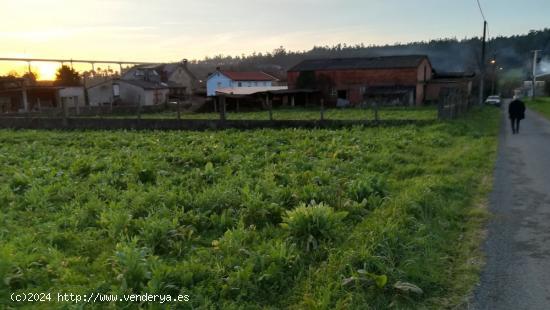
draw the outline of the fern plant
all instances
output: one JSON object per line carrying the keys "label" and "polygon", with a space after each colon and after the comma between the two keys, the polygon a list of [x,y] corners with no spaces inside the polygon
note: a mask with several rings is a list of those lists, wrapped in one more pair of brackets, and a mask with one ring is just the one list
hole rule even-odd
{"label": "fern plant", "polygon": [[319,246],[320,242],[338,239],[340,231],[343,229],[342,224],[343,219],[347,216],[347,212],[337,212],[332,208],[322,203],[318,204],[313,201],[309,206],[303,203],[293,210],[287,211],[283,218],[282,227],[287,230],[293,240],[302,248],[308,251],[316,250]]}
{"label": "fern plant", "polygon": [[115,253],[113,270],[117,275],[116,279],[120,281],[122,290],[127,291],[135,292],[139,293],[144,286],[151,277],[151,272],[150,263],[148,259],[149,253],[148,248],[138,247],[138,239],[136,237],[129,242],[117,244]]}

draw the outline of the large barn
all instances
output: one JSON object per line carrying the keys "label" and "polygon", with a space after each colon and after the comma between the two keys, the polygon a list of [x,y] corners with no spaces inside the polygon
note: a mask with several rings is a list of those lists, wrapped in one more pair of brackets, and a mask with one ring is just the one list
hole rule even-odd
{"label": "large barn", "polygon": [[389,56],[383,57],[361,58],[316,59],[303,61],[288,71],[288,85],[290,90],[304,88],[316,88],[329,97],[329,101],[334,103],[343,101],[352,105],[359,105],[370,99],[384,102],[381,104],[400,105],[420,105],[425,103],[428,83],[432,78],[433,70],[429,58],[425,55],[407,55],[405,56]]}

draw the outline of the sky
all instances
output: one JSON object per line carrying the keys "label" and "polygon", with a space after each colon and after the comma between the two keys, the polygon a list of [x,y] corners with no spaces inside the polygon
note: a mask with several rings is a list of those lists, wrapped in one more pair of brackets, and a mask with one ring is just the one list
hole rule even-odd
{"label": "sky", "polygon": [[[462,38],[480,36],[482,31],[482,19],[475,0],[245,0],[60,0],[0,0],[0,57],[21,57],[166,62],[184,59],[201,59],[206,56],[250,54],[254,52],[268,52],[282,45],[288,50],[307,50],[316,45],[351,44],[390,44],[450,37]],[[490,36],[528,33],[531,29],[550,27],[550,0],[480,0],[488,21]],[[33,70],[37,71],[42,79],[52,78],[58,65],[49,63],[33,63]],[[14,69],[23,71],[27,64],[0,62],[0,75]]]}

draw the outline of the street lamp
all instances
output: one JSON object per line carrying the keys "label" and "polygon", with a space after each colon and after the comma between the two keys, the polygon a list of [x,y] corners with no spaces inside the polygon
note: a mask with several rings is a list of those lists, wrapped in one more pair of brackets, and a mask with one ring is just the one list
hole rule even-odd
{"label": "street lamp", "polygon": [[491,60],[490,59],[490,64],[493,66],[492,71],[493,71],[492,78],[492,83],[491,94],[494,95],[495,93],[496,86],[496,82],[497,66],[496,56],[495,54]]}

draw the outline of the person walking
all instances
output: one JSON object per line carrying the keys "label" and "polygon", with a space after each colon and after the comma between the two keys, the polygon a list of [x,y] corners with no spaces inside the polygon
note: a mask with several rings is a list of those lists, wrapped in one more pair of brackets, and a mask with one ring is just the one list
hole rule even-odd
{"label": "person walking", "polygon": [[525,110],[526,108],[524,102],[516,98],[509,104],[508,110],[509,114],[509,117],[511,121],[513,134],[517,134],[519,133],[520,125],[520,121],[525,118]]}

